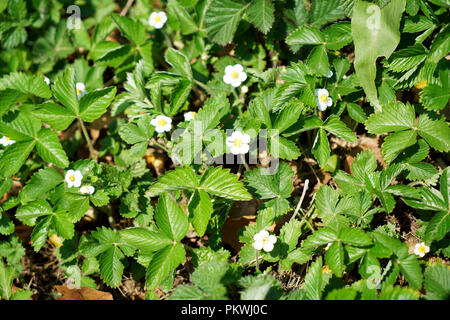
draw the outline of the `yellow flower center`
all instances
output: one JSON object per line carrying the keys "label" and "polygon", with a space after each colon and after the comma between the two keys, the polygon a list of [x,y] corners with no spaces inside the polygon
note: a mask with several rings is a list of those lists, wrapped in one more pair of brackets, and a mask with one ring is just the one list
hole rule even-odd
{"label": "yellow flower center", "polygon": [[75,181],[75,177],[72,175],[73,176],[69,176],[69,180],[71,181]]}
{"label": "yellow flower center", "polygon": [[11,138],[7,137],[5,137],[6,142],[7,141],[11,140]]}
{"label": "yellow flower center", "polygon": [[320,95],[320,101],[323,102],[327,102],[328,98],[328,96],[324,94]]}
{"label": "yellow flower center", "polygon": [[415,87],[418,89],[422,89],[427,86],[427,82],[426,80],[422,80],[416,84]]}
{"label": "yellow flower center", "polygon": [[161,17],[160,16],[156,16],[155,19],[156,22],[160,22],[161,21]]}
{"label": "yellow flower center", "polygon": [[158,121],[158,125],[161,126],[165,126],[167,123],[168,122],[164,119],[159,119]]}
{"label": "yellow flower center", "polygon": [[263,237],[261,240],[262,243],[264,244],[268,242],[268,238],[267,237]]}
{"label": "yellow flower center", "polygon": [[419,252],[421,253],[425,253],[426,252],[426,248],[424,246],[420,246],[418,249]]}
{"label": "yellow flower center", "polygon": [[78,96],[81,92],[81,90],[80,89],[76,89],[77,94]]}
{"label": "yellow flower center", "polygon": [[193,118],[196,114],[196,112],[192,111],[191,114],[191,115]]}
{"label": "yellow flower center", "polygon": [[238,79],[239,75],[239,73],[235,71],[234,70],[231,74],[231,77],[234,79]]}
{"label": "yellow flower center", "polygon": [[328,265],[326,265],[322,267],[322,272],[323,274],[330,273],[332,272],[330,268],[329,269]]}
{"label": "yellow flower center", "polygon": [[236,138],[233,143],[235,145],[233,146],[240,147],[243,143],[243,142],[240,138]]}

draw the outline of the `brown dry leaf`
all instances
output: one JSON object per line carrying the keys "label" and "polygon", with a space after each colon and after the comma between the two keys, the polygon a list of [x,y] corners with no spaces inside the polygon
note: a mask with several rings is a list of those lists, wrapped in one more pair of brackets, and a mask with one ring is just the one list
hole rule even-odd
{"label": "brown dry leaf", "polygon": [[247,225],[256,223],[256,213],[259,206],[259,202],[255,199],[248,201],[238,201],[234,202],[229,212],[227,219],[224,224],[221,230],[222,238],[223,242],[230,245],[234,250],[239,251],[243,244],[239,242],[239,238],[238,231]]}
{"label": "brown dry leaf", "polygon": [[165,158],[163,154],[152,148],[148,148],[146,153],[145,156],[146,163],[152,167],[155,171],[158,177],[164,173]]}
{"label": "brown dry leaf", "polygon": [[113,300],[113,297],[111,293],[97,290],[87,287],[82,287],[79,289],[69,289],[65,284],[60,286],[56,286],[53,288],[57,291],[58,297],[56,300]]}

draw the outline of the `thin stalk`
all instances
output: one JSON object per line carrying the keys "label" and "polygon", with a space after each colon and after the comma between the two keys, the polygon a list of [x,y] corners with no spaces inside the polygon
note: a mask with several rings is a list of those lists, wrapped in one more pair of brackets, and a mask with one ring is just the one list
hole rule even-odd
{"label": "thin stalk", "polygon": [[293,220],[296,216],[301,207],[303,201],[306,194],[306,192],[309,186],[309,179],[306,179],[304,185],[302,194],[295,210],[293,215],[291,216],[290,220]]}
{"label": "thin stalk", "polygon": [[259,271],[260,271],[259,268],[258,254],[258,250],[255,249],[255,254],[256,270]]}
{"label": "thin stalk", "polygon": [[246,162],[245,157],[244,153],[243,155],[242,153],[240,156],[244,166],[246,170],[246,171],[250,171],[251,170]]}
{"label": "thin stalk", "polygon": [[209,94],[213,94],[213,93],[209,87],[203,83],[197,80],[194,80],[194,83],[201,88],[207,93]]}
{"label": "thin stalk", "polygon": [[168,153],[169,153],[169,151],[167,147],[157,142],[157,141],[153,139],[152,138],[151,143],[157,146],[162,149]]}
{"label": "thin stalk", "polygon": [[78,118],[79,123],[86,141],[87,142],[91,157],[93,159],[96,161],[97,161],[97,156],[95,152],[95,150],[92,144],[92,143],[82,119]]}

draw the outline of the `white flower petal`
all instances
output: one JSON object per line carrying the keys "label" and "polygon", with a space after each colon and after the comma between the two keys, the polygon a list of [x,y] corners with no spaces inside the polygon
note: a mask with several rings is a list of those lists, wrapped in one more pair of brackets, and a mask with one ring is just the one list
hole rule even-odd
{"label": "white flower petal", "polygon": [[233,66],[229,65],[227,66],[226,67],[224,71],[226,75],[231,75],[232,72],[233,74],[234,70]]}
{"label": "white flower petal", "polygon": [[269,252],[271,252],[273,250],[274,246],[274,244],[270,242],[266,242],[263,247],[264,251]]}
{"label": "white flower petal", "polygon": [[243,66],[240,64],[235,64],[234,67],[234,71],[238,72],[239,73],[243,72]]}
{"label": "white flower petal", "polygon": [[263,247],[263,245],[261,241],[257,241],[253,243],[253,247],[257,250],[261,250]]}
{"label": "white flower petal", "polygon": [[248,134],[244,133],[241,138],[243,143],[249,144],[250,142],[250,136]]}
{"label": "white flower petal", "polygon": [[274,235],[269,235],[268,239],[269,241],[270,242],[274,244],[276,243],[277,239]]}
{"label": "white flower petal", "polygon": [[249,145],[247,144],[242,144],[239,148],[239,154],[244,154],[248,153],[249,149]]}
{"label": "white flower petal", "polygon": [[240,154],[241,150],[241,148],[236,146],[232,145],[230,149],[231,153],[235,155],[236,155]]}

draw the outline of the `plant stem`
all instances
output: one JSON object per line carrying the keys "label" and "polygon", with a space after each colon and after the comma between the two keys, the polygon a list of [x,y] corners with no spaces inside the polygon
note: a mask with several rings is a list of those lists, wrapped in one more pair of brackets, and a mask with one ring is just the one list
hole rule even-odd
{"label": "plant stem", "polygon": [[86,141],[87,142],[91,157],[93,159],[96,161],[97,161],[97,156],[95,152],[95,150],[93,146],[90,138],[87,131],[82,119],[78,118],[79,123]]}
{"label": "plant stem", "polygon": [[121,10],[120,16],[125,16],[130,8],[134,0],[128,0],[125,6],[122,11]]}
{"label": "plant stem", "polygon": [[309,179],[306,179],[304,185],[302,194],[295,210],[293,215],[291,216],[290,220],[293,220],[296,216],[301,207],[301,205],[303,201],[306,194],[306,192],[309,186]]}
{"label": "plant stem", "polygon": [[256,270],[259,271],[260,271],[259,268],[258,254],[258,250],[255,249],[255,254]]}
{"label": "plant stem", "polygon": [[201,82],[197,80],[194,80],[194,83],[201,88],[207,93],[209,94],[213,94],[213,92],[211,92],[211,90],[208,86]]}
{"label": "plant stem", "polygon": [[246,170],[246,171],[250,171],[251,170],[246,162],[245,157],[244,153],[243,155],[242,153],[240,156],[244,166]]}
{"label": "plant stem", "polygon": [[167,147],[159,143],[154,139],[152,139],[151,143],[157,146],[162,149],[168,153],[169,153],[169,151]]}

